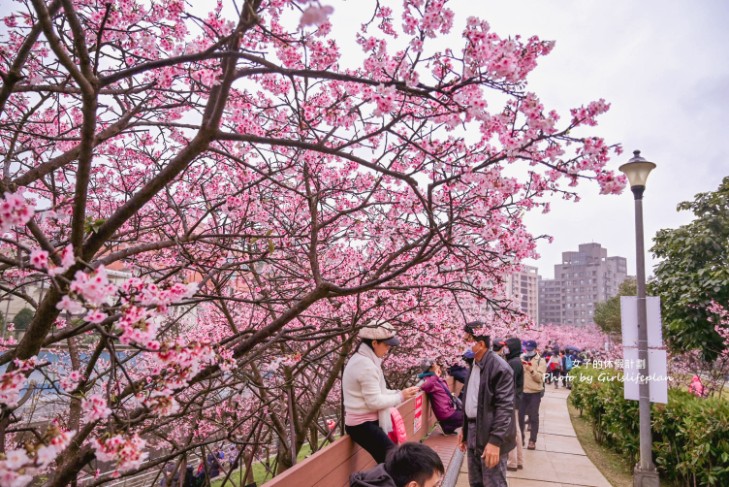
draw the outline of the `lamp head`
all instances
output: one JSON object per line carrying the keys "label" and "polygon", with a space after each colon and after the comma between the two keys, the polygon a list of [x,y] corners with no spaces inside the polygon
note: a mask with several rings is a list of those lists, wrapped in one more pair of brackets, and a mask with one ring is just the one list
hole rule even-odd
{"label": "lamp head", "polygon": [[640,187],[641,189],[645,188],[646,182],[649,174],[656,166],[656,164],[647,160],[640,156],[640,151],[635,149],[634,156],[628,162],[620,166],[618,169],[626,175],[632,188]]}

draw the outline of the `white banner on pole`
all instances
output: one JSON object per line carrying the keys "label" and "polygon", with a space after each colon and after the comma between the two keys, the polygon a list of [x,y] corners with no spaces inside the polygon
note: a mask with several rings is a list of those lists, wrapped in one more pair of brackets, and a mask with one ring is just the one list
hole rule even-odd
{"label": "white banner on pole", "polygon": [[648,377],[645,373],[645,364],[640,362],[638,348],[638,298],[634,296],[621,296],[621,322],[624,356],[624,398],[628,400],[639,400],[639,385],[643,378],[649,382],[650,402],[667,403],[667,389],[668,381],[666,352],[663,346],[660,307],[660,297],[646,297],[647,326],[648,336]]}
{"label": "white banner on pole", "polygon": [[[638,329],[637,306],[638,297],[634,296],[620,296],[621,314],[621,322],[623,345],[625,347],[638,347]],[[660,297],[646,296],[646,303],[647,320],[648,336],[648,348],[663,348],[661,319],[660,306]]]}
{"label": "white banner on pole", "polygon": [[[649,349],[649,358],[648,362],[649,374],[647,378],[649,385],[650,402],[667,404],[668,400],[668,381],[666,351],[658,349]],[[624,398],[627,400],[639,400],[639,388],[641,376],[645,376],[645,369],[640,362],[638,356],[638,349],[633,347],[624,347],[624,368],[623,372],[624,390]]]}

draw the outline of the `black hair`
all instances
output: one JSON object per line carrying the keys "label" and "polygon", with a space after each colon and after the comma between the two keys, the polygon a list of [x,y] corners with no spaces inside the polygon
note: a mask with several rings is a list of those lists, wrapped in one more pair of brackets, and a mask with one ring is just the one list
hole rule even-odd
{"label": "black hair", "polygon": [[408,483],[412,481],[417,482],[421,486],[437,472],[442,475],[445,470],[442,461],[436,452],[428,446],[420,443],[410,442],[406,442],[390,450],[387,455],[384,465],[385,470],[393,480],[397,487],[403,487]]}
{"label": "black hair", "polygon": [[473,321],[466,324],[463,329],[465,333],[472,335],[475,341],[483,341],[488,349],[491,347],[490,335],[486,334],[481,334],[485,331],[487,324],[482,321]]}

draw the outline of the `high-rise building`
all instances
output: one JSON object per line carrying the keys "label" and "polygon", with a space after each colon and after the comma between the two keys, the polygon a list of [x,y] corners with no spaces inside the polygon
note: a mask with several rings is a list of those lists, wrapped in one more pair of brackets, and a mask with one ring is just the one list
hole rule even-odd
{"label": "high-rise building", "polygon": [[538,275],[538,268],[526,265],[522,265],[522,270],[514,273],[507,278],[506,290],[515,308],[527,314],[535,323],[539,316]]}
{"label": "high-rise building", "polygon": [[597,243],[579,244],[578,251],[562,252],[562,263],[554,266],[554,279],[550,280],[544,279],[540,280],[539,299],[539,324],[554,323],[577,325],[592,323],[595,303],[604,301],[618,294],[618,287],[627,277],[627,260],[623,257],[607,257],[607,250]]}

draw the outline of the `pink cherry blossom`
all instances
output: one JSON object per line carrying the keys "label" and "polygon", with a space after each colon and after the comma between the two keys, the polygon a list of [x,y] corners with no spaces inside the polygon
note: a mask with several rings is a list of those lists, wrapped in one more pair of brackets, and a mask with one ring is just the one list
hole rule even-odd
{"label": "pink cherry blossom", "polygon": [[107,405],[106,399],[96,393],[86,398],[82,402],[82,408],[86,422],[91,422],[105,419],[113,412]]}
{"label": "pink cherry blossom", "polygon": [[311,25],[318,26],[328,21],[328,17],[333,13],[334,9],[330,6],[310,5],[302,14],[300,21],[300,26],[309,26]]}
{"label": "pink cherry blossom", "polygon": [[0,200],[0,235],[14,227],[24,225],[33,217],[34,211],[32,207],[28,205],[24,197],[18,193],[5,193]]}

